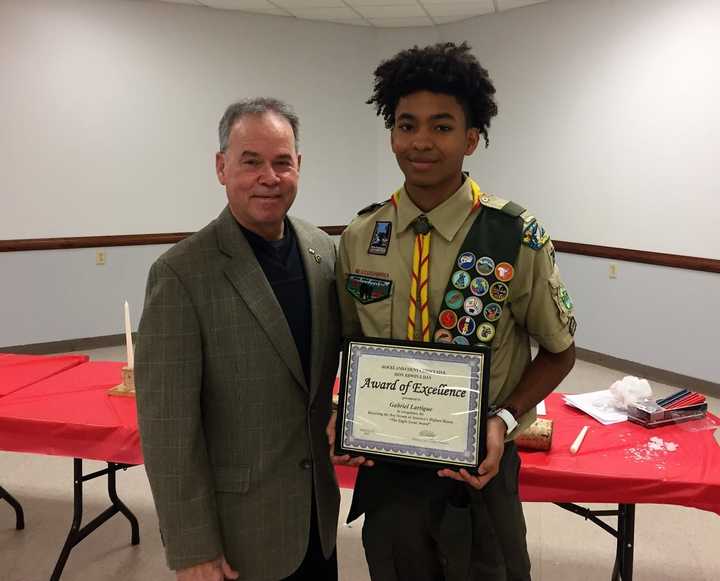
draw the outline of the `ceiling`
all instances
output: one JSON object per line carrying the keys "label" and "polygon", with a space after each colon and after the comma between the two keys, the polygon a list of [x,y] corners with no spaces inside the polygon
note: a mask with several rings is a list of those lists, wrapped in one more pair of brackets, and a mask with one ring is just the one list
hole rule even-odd
{"label": "ceiling", "polygon": [[382,27],[409,27],[432,26],[465,20],[477,16],[494,13],[539,3],[550,0],[159,0],[166,2],[202,6],[214,9],[233,10],[331,22],[359,26]]}

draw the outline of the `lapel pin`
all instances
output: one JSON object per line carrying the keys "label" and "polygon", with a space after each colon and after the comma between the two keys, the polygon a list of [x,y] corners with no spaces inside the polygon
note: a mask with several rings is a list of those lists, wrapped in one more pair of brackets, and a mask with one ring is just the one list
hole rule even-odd
{"label": "lapel pin", "polygon": [[312,248],[308,248],[308,252],[312,255],[316,263],[320,264],[322,259],[320,255],[316,253],[316,251]]}

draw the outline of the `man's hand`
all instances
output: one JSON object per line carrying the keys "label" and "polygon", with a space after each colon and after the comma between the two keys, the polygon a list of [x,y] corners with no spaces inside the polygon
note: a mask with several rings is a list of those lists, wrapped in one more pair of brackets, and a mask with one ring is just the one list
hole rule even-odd
{"label": "man's hand", "polygon": [[334,455],[334,447],[336,432],[336,411],[333,411],[331,415],[330,420],[326,428],[326,434],[328,438],[329,446],[329,453],[332,464],[351,466],[358,466],[362,465],[372,467],[374,464],[372,460],[366,460],[363,456],[353,457],[349,455],[337,456]]}
{"label": "man's hand", "polygon": [[225,579],[238,579],[239,573],[231,568],[223,556],[217,559],[176,571],[176,577],[177,581],[225,581]]}
{"label": "man's hand", "polygon": [[478,468],[477,476],[471,474],[466,470],[461,468],[459,472],[449,469],[438,470],[438,476],[451,478],[467,484],[478,490],[482,489],[491,479],[498,474],[500,462],[504,452],[504,443],[506,432],[506,426],[502,419],[497,417],[490,417],[487,423],[487,456]]}

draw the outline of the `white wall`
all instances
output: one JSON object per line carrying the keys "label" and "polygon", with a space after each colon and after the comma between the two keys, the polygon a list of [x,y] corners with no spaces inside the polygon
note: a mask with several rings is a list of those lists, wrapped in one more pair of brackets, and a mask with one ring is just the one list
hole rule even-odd
{"label": "white wall", "polygon": [[[42,0],[0,3],[0,80],[0,106],[7,129],[0,132],[0,238],[195,230],[215,216],[225,202],[212,170],[216,122],[225,104],[240,96],[265,93],[289,99],[301,114],[303,162],[300,194],[293,212],[320,224],[344,224],[368,202],[383,199],[403,181],[389,149],[387,132],[367,104],[374,66],[403,48],[445,40],[468,40],[496,82],[500,113],[491,126],[491,148],[478,152],[466,165],[483,188],[531,207],[557,239],[720,258],[716,220],[720,204],[712,163],[720,148],[720,69],[711,65],[720,50],[720,3],[713,0],[556,1],[434,29],[377,30],[207,10],[179,5],[116,1]],[[607,279],[607,260],[560,254],[560,266],[579,310],[579,346],[720,383],[718,313],[712,297],[720,297],[719,275],[618,262],[618,279]],[[108,249],[108,265],[94,267],[94,250],[0,254],[3,279],[0,346],[121,332],[120,301],[130,296],[136,323],[148,266],[161,247]],[[31,305],[31,319],[17,305]]]}
{"label": "white wall", "polygon": [[285,99],[295,107],[301,119],[302,179],[295,213],[321,224],[347,223],[355,204],[346,204],[348,193],[375,188],[375,129],[367,121],[367,109],[361,97],[368,89],[367,75],[374,62],[374,32],[370,29],[154,2],[114,0],[12,0],[0,2],[0,109],[4,121],[0,137],[0,196],[0,239],[184,231],[195,231],[219,213],[226,201],[214,173],[214,153],[217,149],[217,124],[226,106],[239,98],[266,94]]}
{"label": "white wall", "polygon": [[720,239],[717,235],[717,216],[720,209],[720,187],[717,178],[717,162],[720,149],[720,3],[716,0],[557,0],[442,28],[444,40],[469,40],[496,82],[500,114],[492,126],[491,148],[468,165],[488,189],[523,203],[544,219],[555,237],[562,240],[720,259]]}

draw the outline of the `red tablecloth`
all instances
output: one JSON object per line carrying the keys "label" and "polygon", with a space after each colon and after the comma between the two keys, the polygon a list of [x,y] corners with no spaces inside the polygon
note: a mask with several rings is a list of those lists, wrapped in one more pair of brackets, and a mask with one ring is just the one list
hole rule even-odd
{"label": "red tablecloth", "polygon": [[[711,415],[705,420],[649,429],[628,422],[607,426],[602,425],[583,413],[562,403],[562,394],[552,394],[546,399],[547,417],[555,421],[551,452],[521,451],[520,496],[525,501],[615,503],[651,503],[674,504],[699,508],[720,514],[720,449],[713,436],[714,428],[720,427],[719,419]],[[357,473],[354,468],[336,467],[341,486],[352,488]],[[589,425],[589,430],[577,455],[570,455],[569,448],[583,425]]]}
{"label": "red tablecloth", "polygon": [[87,362],[14,392],[0,400],[0,450],[37,453],[134,464],[143,463],[137,424],[135,398],[108,396],[107,389],[121,383],[121,362]]}
{"label": "red tablecloth", "polygon": [[36,382],[88,361],[88,356],[84,355],[50,356],[6,354],[2,353],[0,357],[0,397],[5,396]]}
{"label": "red tablecloth", "polygon": [[[563,404],[560,394],[552,394],[547,400],[548,417],[555,421],[552,451],[548,452],[522,452],[521,497],[526,501],[634,503],[660,503],[690,506],[720,513],[720,449],[713,437],[714,428],[720,425],[720,420],[711,415],[705,420],[649,430],[626,422],[609,426],[602,426],[584,414]],[[107,389],[119,383],[122,363],[106,362],[86,362],[0,399],[0,449],[94,459],[134,464],[142,463],[134,398],[108,397]],[[569,446],[583,425],[589,425],[590,429],[578,455],[569,455]],[[356,470],[338,466],[338,475],[342,487],[353,487]],[[651,438],[661,438],[662,444],[651,442]]]}

